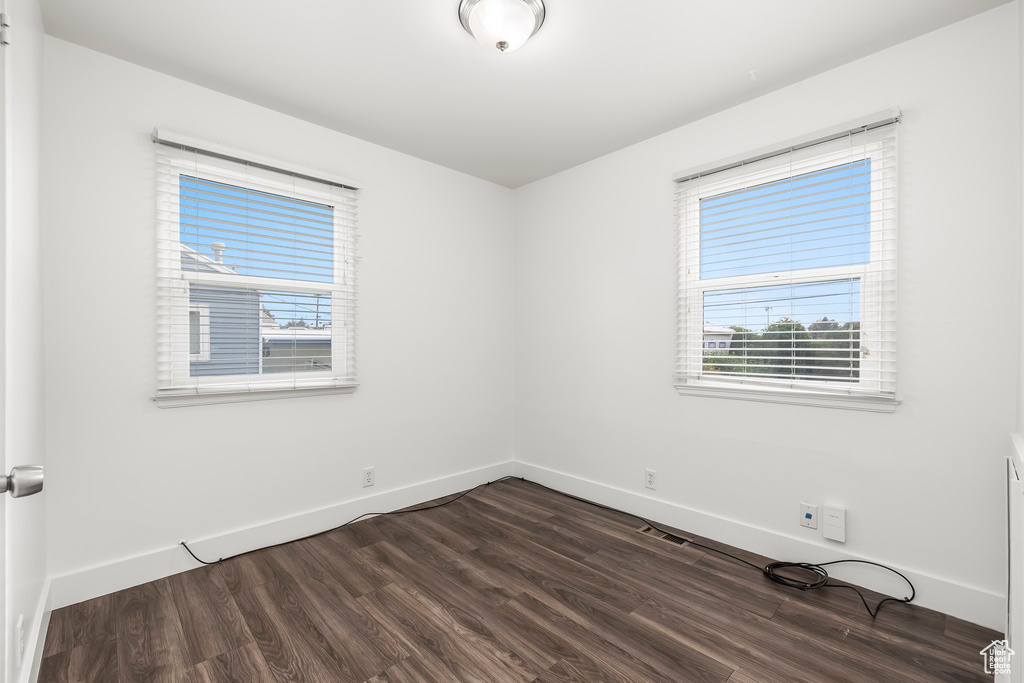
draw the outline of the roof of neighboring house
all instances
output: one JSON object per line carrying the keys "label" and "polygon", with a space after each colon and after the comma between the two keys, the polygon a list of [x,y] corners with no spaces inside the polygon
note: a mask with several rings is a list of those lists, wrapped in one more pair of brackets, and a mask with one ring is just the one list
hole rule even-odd
{"label": "roof of neighboring house", "polygon": [[265,340],[272,341],[331,341],[332,333],[330,326],[318,328],[294,327],[281,327],[269,312],[263,307],[260,318],[260,334]]}
{"label": "roof of neighboring house", "polygon": [[724,334],[732,335],[736,333],[732,328],[713,324],[706,322],[705,321],[703,330],[704,334],[719,334],[726,335]]}
{"label": "roof of neighboring house", "polygon": [[233,274],[237,274],[235,270],[212,258],[202,254],[190,247],[182,243],[180,244],[182,257],[193,261],[214,272]]}
{"label": "roof of neighboring house", "polygon": [[260,331],[261,336],[268,341],[287,341],[291,340],[302,341],[316,341],[320,340],[331,341],[331,330],[329,327],[323,328],[279,327],[269,327],[263,326]]}

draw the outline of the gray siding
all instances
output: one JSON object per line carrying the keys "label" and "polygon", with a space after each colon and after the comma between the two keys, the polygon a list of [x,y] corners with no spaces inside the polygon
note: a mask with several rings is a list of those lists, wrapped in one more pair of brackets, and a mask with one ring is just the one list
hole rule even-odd
{"label": "gray siding", "polygon": [[209,335],[210,357],[208,361],[195,361],[190,363],[190,376],[209,376],[251,374],[258,374],[260,370],[260,294],[252,290],[205,286],[191,288],[190,303],[209,306]]}

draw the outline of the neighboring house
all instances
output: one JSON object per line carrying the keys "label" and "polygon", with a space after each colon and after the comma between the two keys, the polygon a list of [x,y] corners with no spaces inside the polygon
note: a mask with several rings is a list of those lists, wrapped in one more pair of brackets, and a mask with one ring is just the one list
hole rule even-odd
{"label": "neighboring house", "polygon": [[[250,288],[207,285],[189,287],[189,373],[190,377],[240,375],[331,369],[331,326],[316,328],[280,325],[264,306],[261,292]],[[215,258],[208,257],[185,245],[181,245],[182,270],[231,274],[237,272],[222,262],[223,244],[213,243]]]}
{"label": "neighboring house", "polygon": [[[259,374],[260,353],[259,326],[260,294],[250,289],[205,285],[200,286],[192,285],[189,289],[189,350],[190,362],[189,373],[190,377],[254,374]],[[213,243],[216,258],[209,257],[181,243],[181,267],[184,272],[209,272],[235,274],[234,270],[222,262],[223,245]],[[251,325],[244,324],[249,320],[253,321]]]}
{"label": "neighboring house", "polygon": [[717,353],[727,353],[731,346],[732,338],[735,332],[732,328],[726,327],[705,322],[703,330],[703,346],[705,354],[714,352]]}
{"label": "neighboring house", "polygon": [[260,315],[260,335],[262,347],[262,358],[261,373],[292,372],[307,370],[331,370],[332,350],[331,343],[332,331],[330,326],[318,327],[289,327],[279,325],[265,308]]}

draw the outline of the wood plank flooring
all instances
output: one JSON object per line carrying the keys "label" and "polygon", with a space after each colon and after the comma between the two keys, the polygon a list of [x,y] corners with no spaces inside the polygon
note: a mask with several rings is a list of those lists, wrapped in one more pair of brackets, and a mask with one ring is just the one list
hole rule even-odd
{"label": "wood plank flooring", "polygon": [[[922,607],[888,604],[873,622],[852,590],[801,592],[778,587],[748,567],[688,545],[678,546],[636,532],[641,523],[630,517],[590,506],[517,479],[487,486],[445,507],[404,515],[373,518],[325,535],[166,578],[55,611],[49,627],[39,681],[218,683],[228,681],[289,682],[528,681],[694,681],[748,683],[755,681],[987,681],[978,652],[998,634]],[[763,565],[768,559],[700,538],[695,539]]]}

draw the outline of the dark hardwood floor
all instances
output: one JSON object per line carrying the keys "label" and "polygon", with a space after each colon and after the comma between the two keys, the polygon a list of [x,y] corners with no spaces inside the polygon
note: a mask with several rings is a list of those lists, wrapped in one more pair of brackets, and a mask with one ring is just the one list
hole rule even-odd
{"label": "dark hardwood floor", "polygon": [[[413,681],[787,681],[986,681],[979,652],[998,634],[921,607],[889,603],[873,622],[852,590],[802,592],[778,587],[748,567],[688,545],[678,546],[636,532],[641,523],[625,515],[602,510],[518,480],[486,486],[450,505],[429,511],[370,519],[320,537],[270,549],[139,586],[53,612],[39,681],[187,681],[370,681],[374,683]],[[763,565],[769,559],[693,537]]]}

